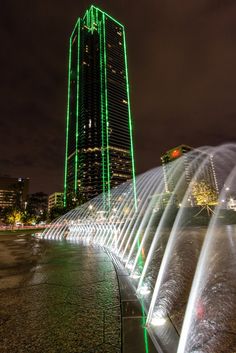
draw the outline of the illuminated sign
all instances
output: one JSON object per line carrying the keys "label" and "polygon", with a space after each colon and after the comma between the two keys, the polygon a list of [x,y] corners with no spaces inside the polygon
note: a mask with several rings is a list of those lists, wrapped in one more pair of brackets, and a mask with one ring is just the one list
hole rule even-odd
{"label": "illuminated sign", "polygon": [[170,155],[172,156],[170,157],[174,159],[180,157],[181,155],[182,154],[180,149],[176,149],[172,151],[171,151]]}

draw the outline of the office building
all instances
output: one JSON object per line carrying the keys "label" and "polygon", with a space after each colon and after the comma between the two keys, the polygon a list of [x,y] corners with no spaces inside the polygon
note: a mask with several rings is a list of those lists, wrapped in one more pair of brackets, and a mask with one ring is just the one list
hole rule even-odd
{"label": "office building", "polygon": [[61,192],[56,192],[54,193],[50,195],[49,194],[48,201],[48,210],[49,212],[52,208],[57,207],[63,207],[63,193]]}
{"label": "office building", "polygon": [[13,207],[19,208],[23,208],[23,210],[26,206],[29,188],[29,179],[27,178],[16,178],[5,176],[1,177],[0,178],[0,208]]}
{"label": "office building", "polygon": [[106,13],[92,5],[86,12],[83,18],[79,18],[70,37],[67,116],[66,133],[66,144],[64,190],[64,201],[65,205],[72,199],[78,204],[89,200],[101,193],[109,197],[110,189],[128,180],[133,179],[133,191],[135,197],[135,175],[131,113],[130,104],[128,71],[127,60],[125,30],[123,25]]}

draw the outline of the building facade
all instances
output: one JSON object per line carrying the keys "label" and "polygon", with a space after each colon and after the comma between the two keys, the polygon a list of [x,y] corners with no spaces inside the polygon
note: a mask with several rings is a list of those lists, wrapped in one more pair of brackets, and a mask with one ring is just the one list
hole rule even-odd
{"label": "building facade", "polygon": [[133,144],[132,122],[130,106],[128,71],[127,60],[125,30],[123,25],[106,13],[92,5],[86,12],[83,18],[79,18],[70,38],[68,89],[67,122],[66,127],[66,145],[64,191],[64,205],[68,203],[69,199],[73,199],[80,203],[87,201],[101,193],[109,197],[110,189],[128,180],[133,178],[133,191],[135,196],[135,174]]}
{"label": "building facade", "polygon": [[25,208],[26,206],[29,188],[29,179],[27,178],[22,178],[4,177],[0,177],[0,208],[13,207],[21,208]]}
{"label": "building facade", "polygon": [[[163,169],[165,188],[165,192],[175,194],[180,204],[191,182],[198,182],[196,183],[204,182],[217,196],[219,192],[216,173],[213,160],[213,156],[209,154],[204,150],[196,149],[186,145],[181,145],[166,152],[161,158]],[[188,200],[191,206],[197,205],[194,198],[190,191],[188,198]]]}
{"label": "building facade", "polygon": [[49,194],[48,201],[48,211],[49,211],[54,207],[63,207],[63,193],[61,192],[56,192],[54,193],[50,195]]}

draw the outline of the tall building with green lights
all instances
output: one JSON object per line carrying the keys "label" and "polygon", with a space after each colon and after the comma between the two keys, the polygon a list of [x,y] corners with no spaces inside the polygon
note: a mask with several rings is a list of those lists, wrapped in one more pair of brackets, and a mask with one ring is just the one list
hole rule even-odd
{"label": "tall building with green lights", "polygon": [[67,114],[66,135],[65,171],[64,186],[64,204],[68,203],[70,199],[87,201],[101,193],[109,196],[110,189],[132,178],[134,197],[136,203],[134,155],[133,144],[132,122],[130,104],[129,85],[127,59],[125,30],[123,25],[106,13],[92,5],[86,12],[83,18],[79,18],[70,37]]}

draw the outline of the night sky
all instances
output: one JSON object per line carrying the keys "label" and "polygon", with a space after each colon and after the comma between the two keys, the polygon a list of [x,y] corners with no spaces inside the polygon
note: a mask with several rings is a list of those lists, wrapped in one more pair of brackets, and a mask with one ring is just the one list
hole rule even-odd
{"label": "night sky", "polygon": [[[98,1],[93,2],[125,25],[127,33],[127,40],[132,112],[134,122],[136,163],[138,173],[160,164],[160,155],[167,150],[182,143],[194,146],[215,145],[236,140],[236,2],[232,0],[126,0]],[[49,193],[62,190],[64,168],[65,126],[67,91],[67,70],[69,37],[77,18],[83,15],[90,2],[78,0],[0,0],[0,39],[1,43],[0,62],[1,77],[0,82],[0,174],[5,175],[30,177],[31,192],[42,191]]]}

